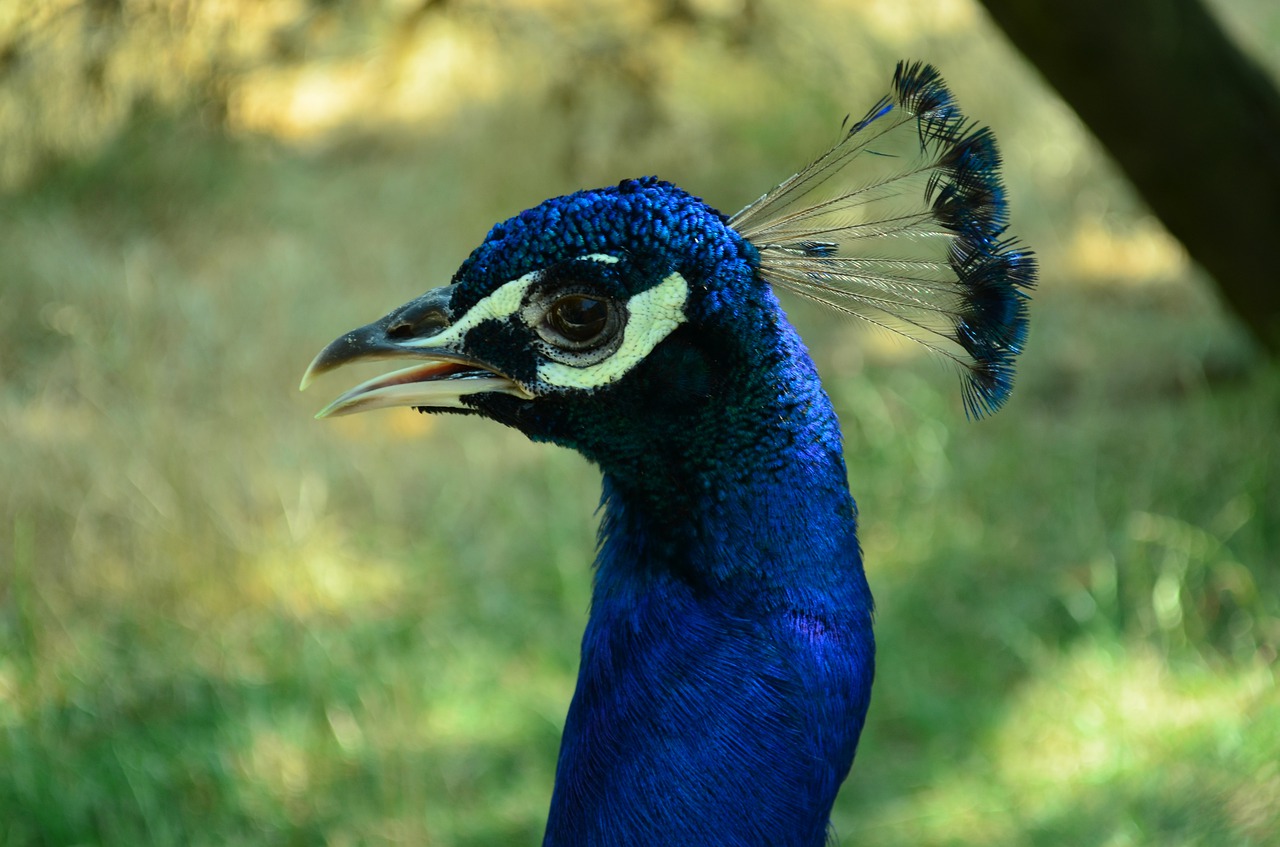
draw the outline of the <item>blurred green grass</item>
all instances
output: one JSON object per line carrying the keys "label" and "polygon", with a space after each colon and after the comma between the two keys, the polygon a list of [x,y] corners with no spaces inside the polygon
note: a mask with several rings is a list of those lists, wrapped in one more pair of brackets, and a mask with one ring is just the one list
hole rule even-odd
{"label": "blurred green grass", "polygon": [[[178,111],[147,112],[86,162],[62,164],[0,209],[0,834],[0,844],[533,844],[540,836],[589,593],[598,476],[578,457],[483,422],[391,412],[317,424],[310,415],[352,377],[327,379],[305,396],[293,390],[310,356],[334,336],[443,281],[493,222],[552,194],[655,170],[728,209],[743,204],[829,142],[837,117],[866,99],[828,77],[801,87],[830,56],[820,51],[779,71],[717,54],[758,84],[755,106],[721,96],[732,83],[695,65],[673,73],[688,84],[664,103],[667,125],[635,136],[600,97],[566,112],[516,98],[469,110],[431,133],[360,137],[315,153],[260,138],[229,137]],[[1209,282],[1178,261],[1098,273],[1151,224],[1062,110],[1000,45],[933,34],[910,42],[911,54],[938,57],[970,109],[995,125],[1006,146],[1017,231],[1042,252],[1045,279],[1033,305],[1033,334],[1011,405],[989,421],[965,423],[951,373],[836,317],[793,305],[842,417],[868,567],[879,605],[880,670],[869,725],[834,824],[844,843],[887,845],[1269,845],[1280,839],[1280,701],[1274,683],[1280,636],[1280,368],[1257,358],[1216,304]],[[1080,222],[1098,224],[1123,246],[1100,260],[1081,260]],[[856,62],[888,69],[895,45],[872,47]]]}

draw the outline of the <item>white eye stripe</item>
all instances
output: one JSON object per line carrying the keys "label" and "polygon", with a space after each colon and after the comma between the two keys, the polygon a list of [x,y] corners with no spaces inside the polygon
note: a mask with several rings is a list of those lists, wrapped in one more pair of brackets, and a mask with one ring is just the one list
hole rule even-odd
{"label": "white eye stripe", "polygon": [[[540,362],[537,369],[538,381],[547,386],[566,389],[587,390],[601,387],[620,379],[641,361],[685,319],[684,308],[689,292],[687,281],[678,272],[673,272],[657,285],[627,300],[627,321],[622,330],[623,340],[615,352],[606,359],[585,367],[547,361]],[[477,302],[454,324],[434,336],[400,342],[401,346],[428,349],[456,349],[469,331],[485,321],[505,319],[520,314],[526,293],[543,272],[535,271],[508,282]],[[619,261],[608,254],[594,254],[582,258],[609,263]]]}
{"label": "white eye stripe", "polygon": [[542,272],[535,271],[508,282],[477,302],[455,323],[437,335],[401,342],[401,346],[434,349],[459,344],[466,333],[481,323],[490,320],[501,320],[518,313],[521,309],[525,294]]}
{"label": "white eye stripe", "polygon": [[627,303],[628,320],[623,330],[623,341],[614,353],[602,361],[586,367],[578,367],[557,362],[541,362],[538,367],[538,378],[541,383],[560,388],[584,390],[598,388],[618,380],[641,361],[685,319],[684,307],[689,291],[687,281],[678,273],[673,272],[657,285],[632,297]]}
{"label": "white eye stripe", "polygon": [[[401,342],[402,346],[422,348],[444,347],[461,341],[467,332],[484,321],[504,319],[520,311],[526,293],[543,271],[534,271],[506,283],[479,301],[456,323],[434,336]],[[620,261],[618,257],[602,253],[584,255],[580,259],[606,264],[615,264]]]}

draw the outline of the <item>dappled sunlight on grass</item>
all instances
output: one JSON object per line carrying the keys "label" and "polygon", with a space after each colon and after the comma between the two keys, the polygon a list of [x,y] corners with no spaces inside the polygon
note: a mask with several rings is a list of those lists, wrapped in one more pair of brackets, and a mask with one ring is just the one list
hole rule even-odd
{"label": "dappled sunlight on grass", "polygon": [[[834,821],[843,842],[873,845],[1270,845],[1280,830],[1280,709],[1273,672],[1280,634],[1278,372],[1252,351],[1181,251],[1116,179],[1085,131],[1002,44],[974,5],[953,0],[860,4],[824,0],[812,16],[769,0],[756,30],[744,30],[740,2],[695,2],[705,21],[651,27],[646,5],[525,0],[499,21],[472,3],[443,4],[384,50],[401,6],[350,22],[332,5],[268,4],[215,39],[216,15],[244,4],[204,6],[153,68],[140,29],[103,61],[101,76],[121,100],[96,102],[79,131],[58,135],[93,83],[62,69],[35,124],[4,140],[4,173],[66,154],[83,160],[22,173],[33,187],[6,197],[0,236],[0,734],[0,844],[531,844],[541,832],[589,598],[599,477],[581,458],[480,420],[396,410],[316,422],[314,412],[381,364],[325,377],[304,395],[295,389],[308,360],[333,338],[446,281],[492,223],[554,193],[656,171],[729,210],[749,201],[830,143],[844,113],[870,105],[899,55],[937,60],[970,111],[994,125],[1005,149],[1016,230],[1041,254],[1044,272],[1016,392],[999,416],[966,423],[953,372],[912,345],[789,302],[841,416],[869,574],[878,599],[879,675],[867,733]],[[215,93],[183,93],[175,72],[230,55],[243,59]],[[54,54],[31,54],[0,87],[0,104],[25,101]],[[123,102],[149,98],[151,113],[126,123]]]}
{"label": "dappled sunlight on grass", "polygon": [[1165,281],[1185,275],[1189,270],[1189,259],[1181,245],[1151,216],[1137,218],[1129,234],[1123,234],[1094,218],[1081,218],[1070,238],[1068,260],[1065,269],[1072,279],[1083,281],[1100,281],[1104,283]]}
{"label": "dappled sunlight on grass", "polygon": [[463,110],[492,102],[511,82],[512,65],[503,61],[503,49],[492,33],[448,22],[407,32],[395,39],[391,49],[369,56],[290,67],[266,66],[246,75],[228,101],[228,126],[235,131],[266,134],[293,142],[313,142],[339,131],[379,131],[451,121]]}
{"label": "dappled sunlight on grass", "polygon": [[1280,715],[1273,668],[1256,662],[1230,684],[1203,668],[1170,668],[1159,654],[1140,646],[1088,641],[1046,663],[1006,702],[1000,721],[963,761],[963,767],[877,809],[857,829],[885,843],[1172,844],[1264,844],[1280,827],[1280,774],[1256,745],[1273,743]]}
{"label": "dappled sunlight on grass", "polygon": [[310,779],[312,768],[305,749],[299,742],[288,737],[292,728],[277,722],[261,726],[253,734],[248,748],[240,758],[239,767],[249,784],[263,793],[270,804],[285,806],[299,801],[312,790]]}
{"label": "dappled sunlight on grass", "polygon": [[1160,656],[1139,647],[1122,654],[1113,647],[1087,643],[1056,661],[1052,673],[1044,674],[1022,690],[1009,704],[1009,717],[994,743],[1001,778],[1018,788],[1025,799],[1059,805],[1058,812],[1070,810],[1061,790],[1063,783],[1100,784],[1135,772],[1140,774],[1165,765],[1169,758],[1201,735],[1220,741],[1226,754],[1244,742],[1243,734],[1257,719],[1274,719],[1279,704],[1274,697],[1274,669],[1258,662],[1230,686],[1217,685],[1212,676],[1193,673],[1176,676]]}
{"label": "dappled sunlight on grass", "polygon": [[410,577],[402,567],[370,560],[367,552],[359,553],[327,533],[314,533],[303,542],[245,563],[235,594],[253,604],[272,608],[296,618],[304,618],[316,614],[364,614],[403,595],[406,580]]}

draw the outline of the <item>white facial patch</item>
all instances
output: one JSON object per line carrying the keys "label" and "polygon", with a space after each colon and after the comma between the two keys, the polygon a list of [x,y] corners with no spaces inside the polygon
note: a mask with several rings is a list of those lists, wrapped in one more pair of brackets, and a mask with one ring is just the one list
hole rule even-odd
{"label": "white facial patch", "polygon": [[[525,294],[541,272],[533,271],[506,283],[476,303],[459,321],[438,334],[425,338],[401,342],[402,346],[424,348],[446,347],[459,341],[473,328],[484,321],[505,319],[521,309]],[[583,256],[579,260],[587,260],[605,264],[616,264],[620,259],[609,254],[597,253]]]}
{"label": "white facial patch", "polygon": [[[584,390],[598,388],[618,380],[642,360],[685,319],[684,308],[689,292],[687,281],[674,271],[656,286],[638,294],[627,301],[627,319],[620,345],[609,357],[590,365],[580,366],[550,361],[542,361],[537,368],[538,383],[558,388]],[[457,322],[437,334],[424,338],[399,342],[401,346],[430,350],[459,347],[466,334],[481,323],[492,320],[503,320],[522,312],[526,293],[538,279],[541,272],[536,270],[504,284],[472,306]],[[580,259],[610,264],[620,260],[607,254],[590,254]]]}
{"label": "white facial patch", "polygon": [[546,361],[539,364],[537,371],[540,383],[561,388],[584,390],[598,388],[618,380],[641,361],[685,319],[684,308],[689,292],[687,281],[678,273],[673,272],[657,285],[632,297],[627,303],[628,318],[623,330],[623,339],[617,350],[605,360],[583,367]]}
{"label": "white facial patch", "polygon": [[445,348],[458,343],[474,327],[488,320],[502,320],[520,311],[525,294],[540,272],[534,271],[504,284],[472,306],[458,321],[438,334],[421,339],[399,342],[401,346],[432,349]]}

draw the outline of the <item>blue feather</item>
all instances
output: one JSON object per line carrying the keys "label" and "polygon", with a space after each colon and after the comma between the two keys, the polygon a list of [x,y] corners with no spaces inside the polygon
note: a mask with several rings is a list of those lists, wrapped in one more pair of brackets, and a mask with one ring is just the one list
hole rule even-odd
{"label": "blue feather", "polygon": [[826,842],[831,806],[851,766],[867,713],[874,670],[873,602],[863,570],[838,421],[808,353],[776,298],[774,286],[815,298],[921,341],[966,369],[965,409],[975,416],[997,409],[1011,389],[1014,359],[1024,344],[1034,262],[1005,233],[1008,214],[995,143],[988,131],[971,127],[933,68],[903,64],[890,94],[850,128],[832,150],[731,219],[669,183],[649,177],[551,199],[494,226],[449,283],[330,343],[303,378],[364,358],[402,358],[414,363],[350,389],[321,416],[392,406],[483,416],[583,454],[602,470],[602,513],[591,613],[583,641],[578,682],[566,721],[544,844],[553,847],[606,845],[818,847]]}

